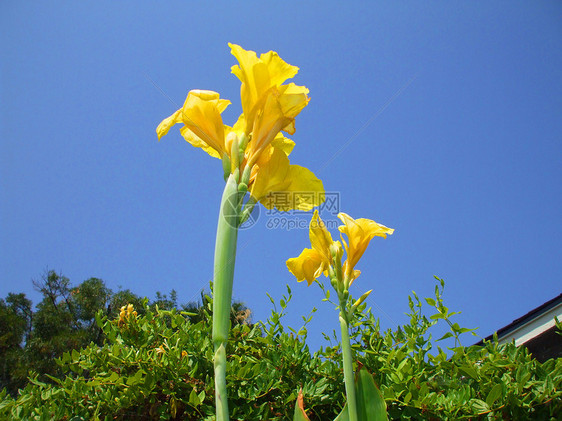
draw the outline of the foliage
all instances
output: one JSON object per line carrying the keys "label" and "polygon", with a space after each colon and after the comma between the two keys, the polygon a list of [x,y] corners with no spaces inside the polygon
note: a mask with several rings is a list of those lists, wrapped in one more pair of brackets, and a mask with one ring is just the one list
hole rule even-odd
{"label": "foliage", "polygon": [[[9,416],[14,419],[62,419],[74,417],[81,419],[182,419],[192,420],[209,419],[214,418],[213,351],[209,308],[205,309],[206,319],[192,324],[183,313],[175,310],[151,310],[145,301],[145,316],[130,315],[122,319],[109,319],[100,312],[98,321],[108,341],[102,348],[92,344],[83,350],[64,353],[58,362],[68,375],[54,386],[33,378],[17,400],[5,399],[0,410],[0,416]],[[268,323],[258,323],[254,325],[240,324],[233,328],[228,350],[229,374],[227,379],[231,387],[232,419],[265,419],[278,420],[290,418],[297,390],[302,386],[305,394],[310,397],[308,407],[320,418],[337,406],[337,401],[341,394],[341,374],[335,365],[327,363],[317,356],[312,357],[301,336],[286,332],[279,322],[283,312],[274,312]],[[290,299],[290,294],[283,299],[282,310]],[[211,306],[211,300],[208,296],[205,301]]]}
{"label": "foliage", "polygon": [[[143,299],[128,289],[115,292],[111,291],[100,278],[90,278],[74,287],[68,278],[51,270],[46,272],[39,281],[33,281],[34,285],[43,297],[34,310],[31,301],[22,294],[9,294],[5,299],[0,299],[0,390],[5,388],[10,395],[16,396],[18,390],[26,386],[30,373],[36,373],[38,382],[52,382],[51,377],[63,377],[64,373],[54,360],[67,351],[78,350],[92,344],[99,346],[103,345],[106,335],[96,322],[95,317],[98,312],[112,320],[119,316],[121,307],[132,304],[141,316],[145,314]],[[146,305],[153,310],[157,307],[161,309],[170,310],[178,305],[176,292],[172,290],[169,295],[157,292],[155,299]],[[233,302],[232,323],[244,323],[249,321],[249,311],[241,302]],[[202,304],[195,302],[187,305],[191,311],[189,318],[196,318]]]}
{"label": "foliage", "polygon": [[[439,280],[435,297],[422,301],[414,294],[409,298],[410,322],[394,330],[380,331],[378,321],[363,304],[357,309],[358,321],[351,335],[357,358],[357,368],[362,367],[372,374],[387,404],[389,419],[471,420],[518,419],[554,420],[561,411],[562,359],[550,360],[542,364],[532,358],[525,349],[513,345],[499,346],[493,340],[482,347],[460,345],[461,335],[468,331],[453,322],[455,314],[446,308],[442,300],[443,282]],[[98,324],[107,340],[101,347],[92,343],[82,350],[64,353],[58,362],[65,375],[53,385],[33,377],[15,400],[1,392],[0,419],[149,420],[211,420],[214,416],[214,392],[210,314],[211,300],[207,295],[200,322],[190,322],[184,311],[153,309],[144,301],[144,314],[132,315],[121,320],[98,311]],[[293,418],[299,392],[302,386],[303,406],[310,420],[334,419],[342,409],[345,399],[339,347],[325,347],[312,355],[306,344],[306,325],[312,317],[304,317],[304,326],[297,330],[283,327],[282,318],[291,298],[289,289],[267,321],[234,326],[228,345],[228,381],[232,419],[249,420],[285,420]],[[431,333],[441,325],[446,326],[449,334],[435,341]],[[437,345],[441,339],[455,342],[449,350],[443,350]],[[426,316],[422,311],[428,306],[432,311]]]}
{"label": "foliage", "polygon": [[31,303],[23,294],[15,294],[9,293],[5,300],[0,299],[0,388],[7,387],[12,394],[27,383],[27,372],[23,359],[23,344],[28,338],[31,331],[31,322],[32,318]]}
{"label": "foliage", "polygon": [[[425,298],[426,303],[435,310],[429,318],[422,313],[422,304],[415,293],[409,298],[410,322],[394,331],[389,330],[380,335],[377,321],[368,311],[355,338],[363,344],[365,351],[360,361],[373,371],[387,404],[390,419],[413,419],[452,420],[467,419],[554,420],[556,415],[562,413],[562,359],[553,359],[541,364],[531,356],[525,347],[516,347],[513,343],[499,347],[496,338],[482,346],[461,347],[460,334],[471,331],[452,322],[451,317],[459,313],[451,312],[444,306],[442,296],[445,281],[437,278],[439,284],[435,288],[435,298]],[[450,330],[443,336],[434,342],[429,330],[440,321],[445,321]],[[447,353],[434,343],[453,337],[455,344]]]}

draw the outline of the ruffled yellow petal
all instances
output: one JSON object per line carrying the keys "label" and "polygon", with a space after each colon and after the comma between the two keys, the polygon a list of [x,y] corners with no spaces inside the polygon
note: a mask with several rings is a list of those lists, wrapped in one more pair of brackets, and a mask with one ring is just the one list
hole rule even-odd
{"label": "ruffled yellow petal", "polygon": [[264,108],[259,112],[254,121],[252,132],[252,137],[248,148],[249,162],[253,163],[282,129],[290,123],[292,120],[284,115],[281,105],[276,96],[272,94],[268,96],[264,104]]}
{"label": "ruffled yellow petal", "polygon": [[257,164],[255,165],[249,187],[251,195],[268,209],[276,208],[281,211],[286,211],[294,209],[308,211],[321,204],[325,199],[323,184],[311,171],[306,168],[296,165],[291,165],[285,152],[281,149],[270,145],[265,152],[261,154]]}
{"label": "ruffled yellow petal", "polygon": [[325,269],[324,261],[322,255],[315,250],[305,248],[297,258],[288,259],[286,263],[289,270],[296,277],[298,282],[306,280],[309,286],[313,283],[315,279],[319,277]]}
{"label": "ruffled yellow petal", "polygon": [[221,158],[218,152],[212,147],[208,145],[199,137],[186,126],[179,129],[182,136],[188,142],[193,146],[203,149],[207,153],[211,156],[215,158]]}
{"label": "ruffled yellow petal", "polygon": [[[287,175],[290,164],[287,155],[280,149],[270,146],[265,152],[261,154],[257,163],[252,169],[252,174],[249,187],[250,194],[257,200],[261,200],[272,191],[284,191],[290,184],[287,180]],[[267,208],[272,209],[273,205]]]}
{"label": "ruffled yellow petal", "polygon": [[219,157],[226,153],[225,142],[225,131],[222,119],[221,114],[231,102],[220,98],[218,93],[213,91],[199,90],[193,90],[189,92],[182,108],[177,111],[171,116],[163,120],[156,129],[159,139],[166,134],[173,125],[181,122],[185,125],[180,131],[182,135],[188,142],[197,147],[201,147],[212,156]]}
{"label": "ruffled yellow petal", "polygon": [[283,130],[290,134],[294,134],[294,119],[308,103],[308,89],[294,84],[282,85],[283,82],[297,74],[298,68],[288,64],[279,57],[277,53],[271,51],[262,55],[258,58],[255,52],[245,50],[236,44],[229,44],[232,54],[237,58],[239,65],[232,66],[232,72],[241,80],[241,101],[246,124],[245,129],[246,134],[253,133],[248,150],[248,158],[250,165],[254,164],[258,157],[273,140],[277,135],[279,131]]}
{"label": "ruffled yellow petal", "polygon": [[166,135],[172,126],[178,123],[181,123],[181,108],[173,114],[162,121],[158,126],[156,130],[159,141],[164,135]]}
{"label": "ruffled yellow petal", "polygon": [[287,156],[289,156],[293,149],[295,145],[295,142],[288,138],[287,138],[280,133],[278,133],[275,137],[271,143],[271,146],[278,149],[282,150]]}
{"label": "ruffled yellow petal", "polygon": [[260,56],[260,60],[266,64],[270,78],[270,82],[274,85],[280,85],[287,80],[295,76],[298,72],[299,68],[295,66],[289,64],[282,60],[277,53],[273,51],[268,51],[270,52],[265,53]]}
{"label": "ruffled yellow petal", "polygon": [[308,97],[309,90],[305,87],[296,85],[292,82],[291,84],[280,86],[278,89],[279,93],[278,100],[284,116],[290,120],[288,124],[282,129],[290,134],[294,134],[294,119],[308,103],[310,99]]}
{"label": "ruffled yellow petal", "polygon": [[261,55],[259,59],[254,51],[245,50],[238,45],[229,43],[232,53],[240,64],[231,67],[232,73],[236,75],[242,83],[241,90],[242,107],[250,125],[252,124],[256,107],[270,88],[281,85],[286,80],[296,75],[298,71],[298,67],[289,65],[280,58],[277,53],[271,51]]}
{"label": "ruffled yellow petal", "polygon": [[330,247],[334,242],[330,233],[327,229],[323,221],[319,216],[318,210],[315,210],[312,218],[310,222],[309,235],[312,247],[315,250],[321,254],[326,262],[331,262],[332,258],[331,254]]}
{"label": "ruffled yellow petal", "polygon": [[292,207],[288,208],[277,208],[283,211],[293,210],[309,211],[316,207],[320,206],[325,200],[325,192],[322,181],[316,177],[314,173],[307,168],[297,165],[290,165],[287,177],[290,183],[286,190],[291,196],[292,200]]}
{"label": "ruffled yellow petal", "polygon": [[339,213],[338,217],[345,224],[339,227],[341,234],[346,234],[348,240],[348,244],[344,243],[347,254],[347,259],[345,263],[345,273],[351,277],[355,266],[365,251],[370,241],[376,236],[386,238],[387,234],[389,235],[393,233],[394,229],[389,228],[368,219],[361,218],[356,220],[344,213]]}
{"label": "ruffled yellow petal", "polygon": [[224,128],[221,113],[230,102],[220,98],[218,93],[211,91],[194,90],[196,91],[190,91],[182,109],[182,121],[188,129],[209,146],[217,151],[221,157],[225,152],[226,154]]}

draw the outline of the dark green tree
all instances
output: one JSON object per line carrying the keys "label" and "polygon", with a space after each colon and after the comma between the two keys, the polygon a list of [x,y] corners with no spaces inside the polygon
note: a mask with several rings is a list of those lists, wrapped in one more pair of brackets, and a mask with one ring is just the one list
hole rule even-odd
{"label": "dark green tree", "polygon": [[25,385],[27,376],[27,372],[24,360],[24,351],[23,347],[29,336],[31,331],[32,309],[31,311],[32,302],[25,297],[25,294],[17,294],[9,293],[5,300],[0,298],[0,389],[5,387],[12,394]]}

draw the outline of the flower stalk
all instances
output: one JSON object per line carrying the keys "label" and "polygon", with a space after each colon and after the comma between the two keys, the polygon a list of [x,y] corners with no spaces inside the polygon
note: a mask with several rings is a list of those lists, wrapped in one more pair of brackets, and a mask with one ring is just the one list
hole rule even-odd
{"label": "flower stalk", "polygon": [[344,378],[347,401],[349,421],[357,421],[357,405],[353,366],[353,359],[349,335],[349,323],[345,301],[340,300],[340,313],[339,317],[341,332],[341,342]]}
{"label": "flower stalk", "polygon": [[214,347],[215,392],[217,421],[229,421],[228,403],[226,383],[226,349],[230,326],[230,313],[236,252],[239,216],[238,186],[234,175],[232,174],[228,177],[222,198],[219,215],[215,248],[213,304],[213,321],[212,336]]}

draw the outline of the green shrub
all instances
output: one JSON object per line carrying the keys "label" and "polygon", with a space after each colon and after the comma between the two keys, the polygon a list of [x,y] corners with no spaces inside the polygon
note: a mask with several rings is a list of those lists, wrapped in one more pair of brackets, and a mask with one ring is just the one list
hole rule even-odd
{"label": "green shrub", "polygon": [[[52,379],[54,384],[38,381],[36,374],[15,400],[2,391],[0,407],[0,419],[47,420],[213,420],[214,416],[213,352],[209,309],[213,303],[207,300],[204,317],[197,323],[190,323],[185,312],[152,309],[145,303],[143,316],[127,312],[119,319],[109,319],[99,312],[98,323],[107,339],[102,347],[92,344],[80,351],[67,352],[57,361],[66,376]],[[429,317],[422,313],[422,303],[414,293],[409,299],[409,324],[381,333],[377,319],[364,307],[353,332],[354,347],[358,362],[372,372],[388,404],[389,419],[422,419],[435,420],[480,419],[549,420],[562,412],[561,392],[562,364],[560,359],[540,363],[532,358],[524,348],[490,342],[481,347],[460,345],[460,335],[469,331],[450,321],[453,314],[442,304],[442,287],[436,287],[436,297],[426,299],[427,304],[436,311]],[[292,420],[296,397],[302,386],[306,411],[311,420],[332,420],[340,412],[345,400],[339,347],[325,347],[312,355],[306,344],[306,327],[298,331],[282,326],[282,316],[291,298],[290,288],[281,301],[281,311],[274,311],[265,323],[236,325],[232,330],[228,351],[228,379],[231,419],[246,420]],[[450,330],[442,339],[456,342],[447,353],[436,345],[431,334],[437,324],[445,324]]]}

